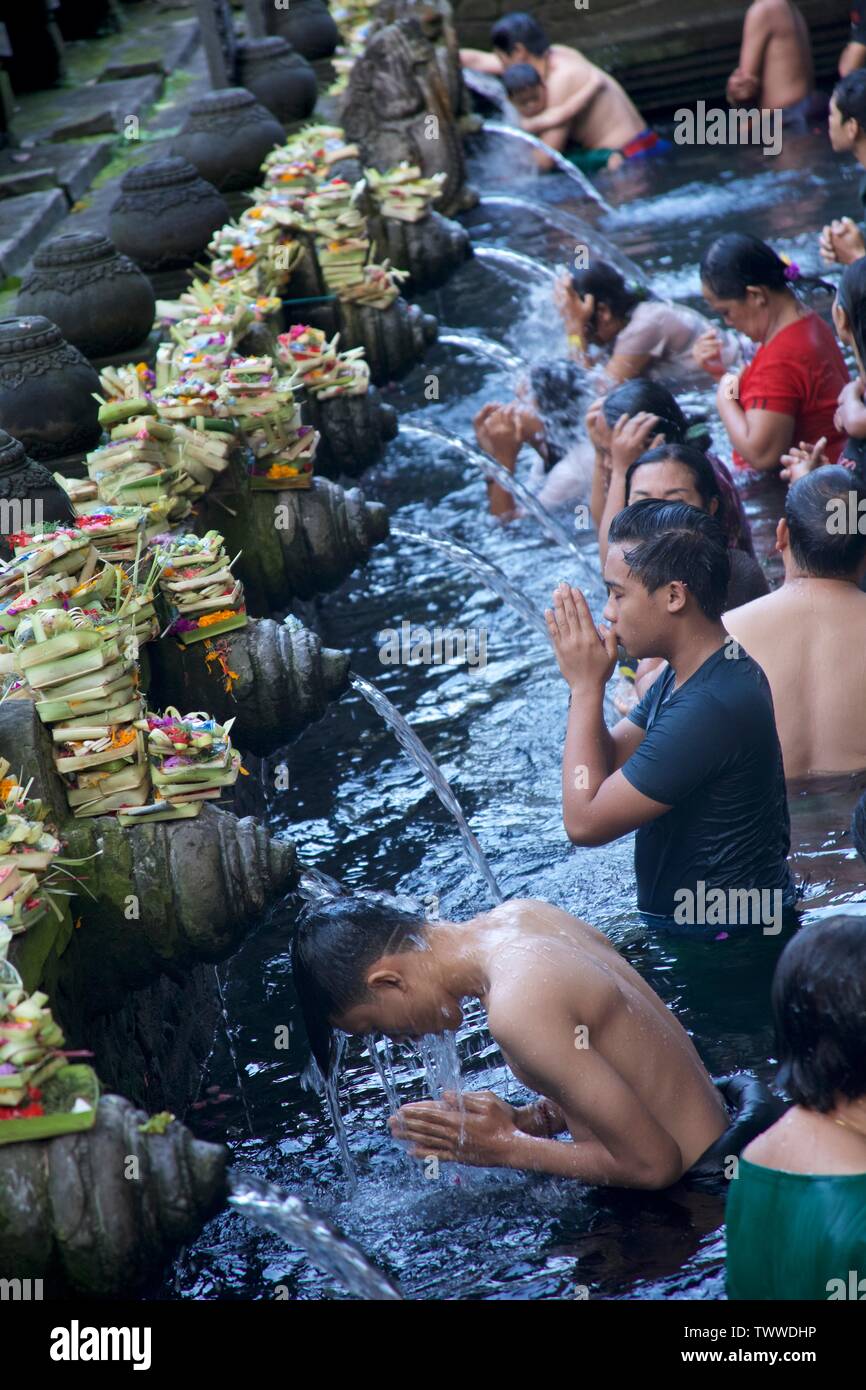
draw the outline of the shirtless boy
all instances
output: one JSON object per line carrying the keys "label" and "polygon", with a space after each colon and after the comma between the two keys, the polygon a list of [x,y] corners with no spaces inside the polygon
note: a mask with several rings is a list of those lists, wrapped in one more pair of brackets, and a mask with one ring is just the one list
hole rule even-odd
{"label": "shirtless boy", "polygon": [[786,777],[790,779],[820,774],[845,773],[866,768],[866,704],[863,693],[866,670],[866,595],[858,586],[866,574],[866,489],[847,468],[826,465],[800,479],[788,490],[784,517],[778,522],[776,547],[784,559],[785,581],[780,589],[723,615],[726,629],[764,670],[771,688]]}
{"label": "shirtless boy", "polygon": [[381,1032],[397,1040],[458,1029],[462,1021],[462,999],[477,997],[487,1009],[489,1029],[518,1080],[540,1096],[534,1103],[515,1108],[488,1091],[404,1105],[390,1121],[393,1136],[408,1143],[412,1156],[548,1173],[595,1184],[660,1190],[677,1182],[728,1128],[727,1110],[679,1021],[601,932],[557,907],[536,900],[513,900],[464,922],[427,922],[369,894],[315,905],[300,922],[293,949],[294,979],[312,1048],[323,1072],[329,1070],[332,1028],[359,1035]]}
{"label": "shirtless boy", "polygon": [[[518,109],[523,130],[543,137],[544,142],[587,172],[605,167],[616,168],[624,161],[666,147],[645,121],[619,84],[574,48],[549,43],[540,25],[528,14],[518,13],[506,16],[494,25],[491,36],[493,54],[468,49],[460,50],[463,66],[505,77],[509,97]],[[539,152],[537,158],[540,168],[553,168],[553,161]]]}
{"label": "shirtless boy", "polygon": [[728,80],[726,92],[729,103],[736,107],[756,105],[765,110],[782,109],[784,128],[807,130],[812,121],[820,118],[826,110],[826,100],[815,93],[813,65],[808,27],[796,6],[787,0],[753,0],[746,13],[738,65]]}

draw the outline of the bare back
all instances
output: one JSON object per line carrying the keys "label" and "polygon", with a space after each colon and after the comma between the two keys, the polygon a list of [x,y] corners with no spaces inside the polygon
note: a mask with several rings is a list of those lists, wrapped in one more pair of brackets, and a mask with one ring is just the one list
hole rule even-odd
{"label": "bare back", "polygon": [[[517,1079],[568,1110],[560,1095],[544,1088],[548,1077],[555,1092],[563,1069],[589,1068],[597,1058],[628,1085],[651,1115],[678,1145],[687,1169],[725,1130],[725,1109],[691,1041],[677,1019],[601,932],[554,906],[531,900],[516,900],[494,909],[486,919],[502,928],[489,961],[490,987],[485,1001],[491,1033],[503,1047]],[[592,1133],[592,1096],[581,1118]],[[543,1021],[543,1046],[538,1046]]]}
{"label": "bare back", "polygon": [[740,66],[761,77],[759,104],[764,109],[784,108],[792,105],[810,94],[814,88],[814,76],[808,27],[800,11],[787,0],[756,0],[747,13],[740,62]]}
{"label": "bare back", "polygon": [[593,64],[577,50],[561,45],[553,45],[549,51],[546,78],[550,106],[557,106],[597,74],[602,80],[601,89],[588,108],[573,120],[570,132],[571,138],[588,149],[608,148],[617,150],[642,133],[646,125],[640,114],[618,82]]}
{"label": "bare back", "polygon": [[789,580],[778,590],[724,615],[725,627],[764,671],[771,687],[786,776],[790,779],[822,774],[849,772],[866,768],[866,595],[852,583],[836,580],[802,578]]}

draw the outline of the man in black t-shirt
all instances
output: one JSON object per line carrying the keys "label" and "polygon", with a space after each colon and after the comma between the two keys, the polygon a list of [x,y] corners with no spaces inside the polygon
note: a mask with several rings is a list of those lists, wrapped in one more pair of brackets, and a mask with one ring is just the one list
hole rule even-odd
{"label": "man in black t-shirt", "polygon": [[[563,819],[569,838],[578,845],[601,845],[636,829],[635,864],[639,908],[655,924],[711,940],[745,927],[776,936],[796,895],[788,868],[789,824],[783,766],[769,685],[761,669],[728,635],[721,622],[731,563],[721,528],[711,516],[685,504],[644,500],[619,511],[610,528],[604,575],[609,597],[604,615],[610,627],[596,629],[582,592],[561,584],[545,617],[558,662],[571,694],[563,763]],[[603,716],[603,691],[616,662],[618,641],[635,656],[663,655],[669,666],[627,718],[608,731]]]}

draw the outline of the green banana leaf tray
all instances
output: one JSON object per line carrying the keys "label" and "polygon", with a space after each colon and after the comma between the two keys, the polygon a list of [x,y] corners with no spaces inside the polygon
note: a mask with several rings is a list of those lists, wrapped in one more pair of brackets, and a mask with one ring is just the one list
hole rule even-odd
{"label": "green banana leaf tray", "polygon": [[[63,1134],[91,1129],[95,1121],[99,1096],[99,1083],[95,1072],[87,1065],[77,1064],[64,1067],[47,1079],[41,1089],[46,1113],[42,1116],[5,1120],[0,1119],[0,1145],[55,1137]],[[72,1112],[77,1098],[85,1099],[92,1108],[88,1111]]]}

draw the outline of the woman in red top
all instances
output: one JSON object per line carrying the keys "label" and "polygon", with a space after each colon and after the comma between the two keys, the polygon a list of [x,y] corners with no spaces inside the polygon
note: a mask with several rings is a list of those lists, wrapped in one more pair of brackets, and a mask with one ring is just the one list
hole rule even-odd
{"label": "woman in red top", "polygon": [[826,459],[835,463],[846,439],[834,424],[839,394],[850,378],[831,327],[797,298],[790,285],[798,275],[765,243],[749,235],[734,233],[718,237],[705,252],[701,265],[702,292],[708,304],[730,326],[761,345],[741,374],[725,373],[713,329],[697,340],[694,351],[697,362],[718,379],[717,405],[732,445],[735,465],[762,471],[778,470],[783,453],[802,441],[812,444],[824,438]]}

